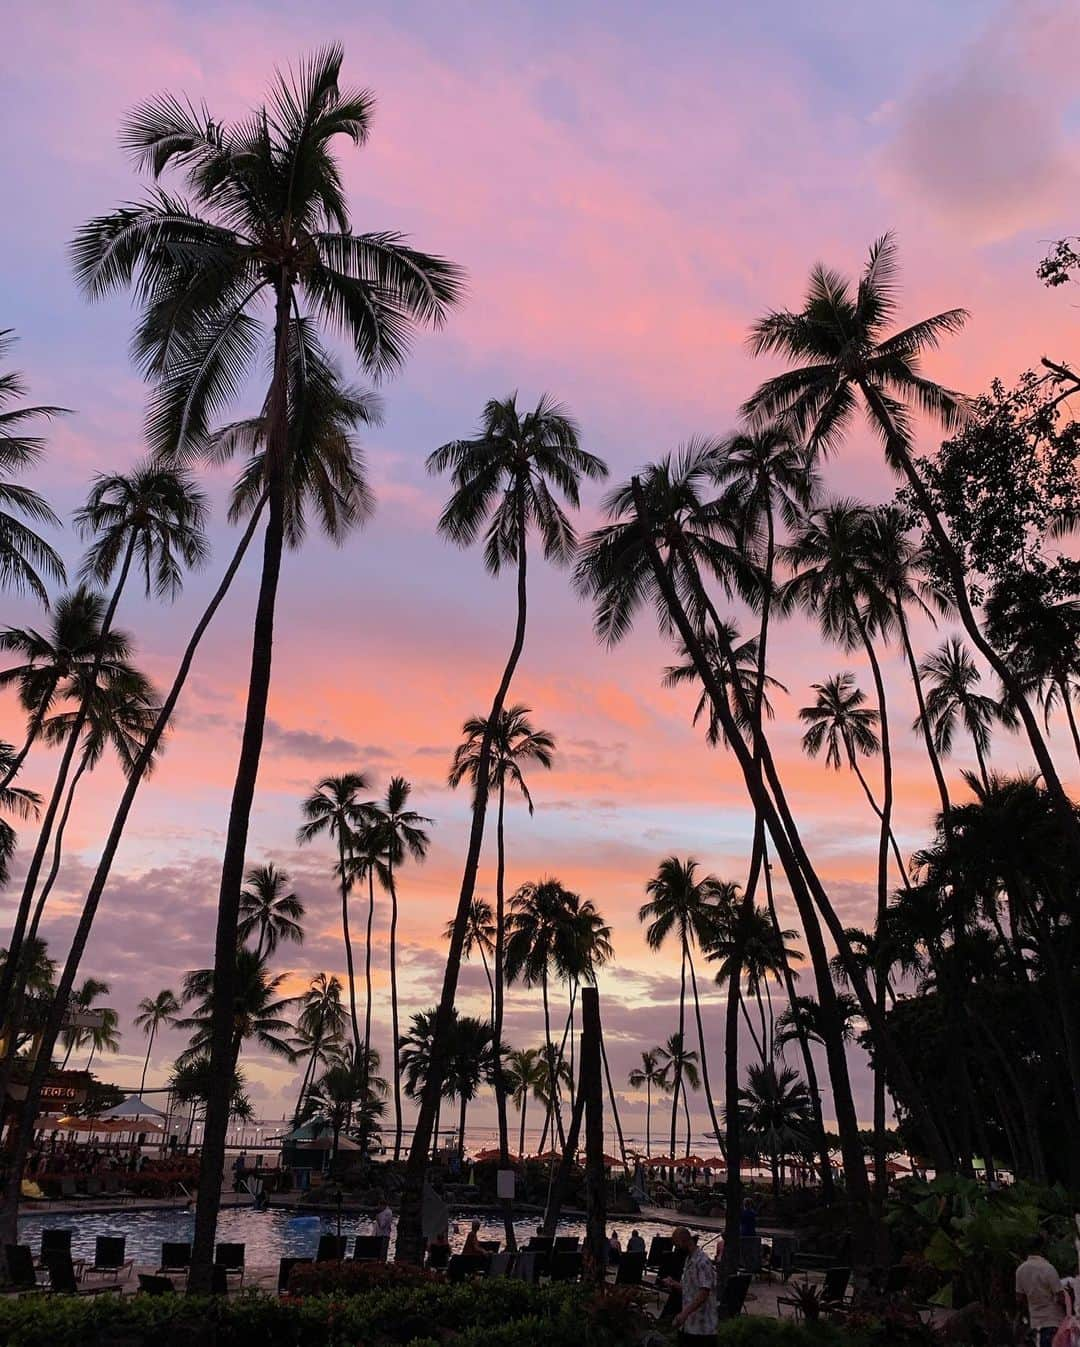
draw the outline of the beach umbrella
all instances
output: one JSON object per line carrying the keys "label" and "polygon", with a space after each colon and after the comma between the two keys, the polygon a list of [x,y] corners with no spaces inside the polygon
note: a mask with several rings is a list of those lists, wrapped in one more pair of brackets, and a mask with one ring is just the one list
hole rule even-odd
{"label": "beach umbrella", "polygon": [[148,1103],[137,1095],[129,1095],[119,1103],[101,1113],[99,1117],[103,1119],[131,1119],[153,1117],[164,1119],[167,1115],[161,1110]]}

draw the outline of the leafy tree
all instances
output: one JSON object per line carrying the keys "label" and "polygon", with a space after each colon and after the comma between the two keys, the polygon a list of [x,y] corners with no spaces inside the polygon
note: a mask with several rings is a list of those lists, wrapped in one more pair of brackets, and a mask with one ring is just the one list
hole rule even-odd
{"label": "leafy tree", "polygon": [[957,723],[961,723],[971,738],[983,784],[988,784],[986,760],[990,752],[991,728],[995,721],[1010,722],[1010,713],[999,701],[979,691],[980,674],[968,650],[958,638],[950,637],[936,650],[924,656],[920,664],[920,674],[930,684],[926,697],[926,716],[937,751],[944,757],[952,753]]}
{"label": "leafy tree", "polygon": [[747,1131],[757,1145],[762,1147],[770,1159],[774,1195],[779,1196],[781,1159],[786,1156],[803,1154],[810,1148],[812,1123],[810,1097],[805,1084],[791,1067],[778,1067],[774,1061],[748,1067],[746,1084],[740,1092],[738,1105],[742,1110]]}
{"label": "leafy tree", "polygon": [[[474,951],[479,952],[489,987],[491,1010],[494,1018],[495,991],[488,959],[489,954],[494,954],[496,930],[494,915],[491,904],[484,899],[474,898],[469,910],[469,920],[463,952],[463,959],[469,959]],[[444,938],[449,940],[452,935],[454,923],[452,918],[444,928]]]}
{"label": "leafy tree", "polygon": [[685,1082],[681,1095],[684,1109],[686,1128],[686,1155],[690,1154],[692,1142],[688,1095],[691,1090],[697,1091],[701,1085],[697,1053],[686,1049],[682,1034],[677,1032],[669,1037],[664,1044],[654,1049],[661,1064],[661,1084],[672,1096],[672,1139],[671,1156],[676,1157],[675,1142],[678,1103],[680,1095],[677,1089],[677,1082]]}
{"label": "leafy tree", "polygon": [[641,1067],[633,1069],[628,1075],[628,1084],[635,1089],[645,1088],[647,1099],[646,1128],[646,1155],[651,1157],[651,1110],[652,1090],[655,1085],[662,1088],[664,1073],[659,1057],[657,1048],[641,1052]]}
{"label": "leafy tree", "polygon": [[312,1079],[319,1066],[327,1063],[331,1055],[340,1045],[347,1022],[347,1014],[341,1002],[341,984],[336,976],[319,973],[312,980],[300,1003],[292,1047],[297,1060],[308,1058],[293,1116],[295,1127],[303,1110],[306,1095]]}
{"label": "leafy tree", "polygon": [[545,1063],[545,1052],[543,1048],[510,1051],[507,1055],[504,1070],[506,1095],[519,1111],[519,1139],[518,1160],[523,1163],[525,1154],[525,1130],[527,1105],[530,1097],[544,1104],[546,1110],[548,1103],[548,1093],[546,1089],[548,1079]]}
{"label": "leafy tree", "polygon": [[[231,1035],[230,1040],[231,1059],[234,1065],[244,1042],[252,1039],[265,1050],[292,1063],[295,1055],[285,1035],[292,1028],[284,1015],[298,998],[279,994],[289,975],[285,973],[270,976],[263,961],[254,951],[240,946],[235,953],[237,975],[234,980],[235,994],[230,1010]],[[216,969],[200,969],[185,973],[182,986],[182,997],[185,1004],[194,1003],[187,1017],[177,1021],[177,1027],[191,1031],[191,1040],[182,1058],[197,1056],[207,1051],[212,1037],[214,1006],[218,994]]]}
{"label": "leafy tree", "polygon": [[[61,1069],[65,1069],[73,1050],[83,1047],[88,1043],[98,1046],[94,1038],[95,1034],[104,1035],[103,1041],[115,1037],[117,1018],[113,1010],[108,1026],[103,1022],[100,1028],[72,1028],[65,1031],[62,1038],[66,1050]],[[100,979],[89,977],[72,993],[69,1003],[70,1011],[85,1012],[94,1008],[94,1002],[110,993],[110,985]],[[112,1051],[118,1050],[113,1046]]]}

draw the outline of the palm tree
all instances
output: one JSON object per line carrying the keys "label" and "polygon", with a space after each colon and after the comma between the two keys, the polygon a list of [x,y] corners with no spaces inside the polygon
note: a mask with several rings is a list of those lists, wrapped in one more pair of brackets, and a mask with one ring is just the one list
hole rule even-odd
{"label": "palm tree", "polygon": [[369,778],[361,772],[351,772],[342,775],[323,778],[300,807],[307,822],[297,832],[298,844],[303,845],[325,833],[336,841],[338,850],[338,871],[341,889],[342,923],[355,1051],[370,1044],[367,1037],[361,1038],[356,1010],[355,983],[352,949],[349,931],[348,899],[353,878],[347,868],[347,860],[352,853],[357,831],[369,818],[367,805],[358,796],[369,788]]}
{"label": "palm tree", "polygon": [[525,1130],[527,1105],[530,1097],[547,1105],[548,1100],[545,1088],[548,1080],[543,1049],[526,1049],[508,1052],[504,1068],[506,1095],[519,1111],[519,1140],[518,1161],[523,1163],[525,1151]]}
{"label": "palm tree", "polygon": [[[463,952],[464,959],[469,959],[474,951],[479,952],[489,987],[489,997],[493,1020],[495,1012],[495,992],[491,970],[488,963],[488,955],[494,953],[496,930],[493,910],[490,903],[481,898],[474,898],[469,910],[469,920]],[[444,930],[444,939],[452,938],[454,922],[451,918]]]}
{"label": "palm tree", "polygon": [[[516,703],[502,710],[489,738],[488,782],[498,790],[496,841],[496,888],[492,988],[492,1022],[497,1053],[502,1037],[505,985],[505,804],[507,783],[517,786],[532,816],[534,806],[524,773],[524,765],[534,763],[550,771],[555,745],[554,737],[546,731],[535,729],[530,719],[531,709]],[[467,776],[475,792],[479,778],[483,745],[488,729],[487,719],[473,716],[463,726],[464,739],[455,751],[448,778],[449,787],[456,788]],[[501,1070],[495,1072],[495,1086],[500,1152],[508,1152],[506,1101]],[[447,927],[447,939],[452,941],[454,925],[451,921]],[[466,958],[470,950],[463,946],[463,953]],[[470,944],[467,930],[466,947]]]}
{"label": "palm tree", "polygon": [[805,1084],[791,1067],[778,1067],[774,1061],[748,1067],[746,1086],[739,1091],[738,1105],[743,1111],[745,1128],[770,1157],[774,1196],[780,1195],[780,1162],[782,1157],[794,1154],[805,1154],[811,1146],[812,1109],[810,1096]]}
{"label": "palm tree", "polygon": [[467,1016],[458,1016],[456,1022],[444,1088],[447,1098],[459,1100],[458,1141],[458,1156],[464,1156],[467,1106],[475,1098],[482,1084],[492,1083],[496,1059],[490,1022]]}
{"label": "palm tree", "polygon": [[[469,841],[439,1007],[440,1024],[448,1024],[458,981],[469,907],[474,893],[489,795],[492,742],[524,644],[527,618],[527,561],[529,533],[536,532],[545,558],[558,564],[569,563],[577,546],[573,525],[555,496],[558,492],[573,509],[578,507],[580,478],[598,479],[607,474],[603,462],[580,447],[578,428],[564,408],[544,395],[532,412],[520,414],[515,394],[501,401],[493,399],[485,407],[477,437],[449,442],[430,454],[427,467],[432,474],[450,470],[454,489],[439,521],[440,532],[460,546],[469,546],[484,532],[486,568],[494,576],[511,564],[517,573],[517,614],[513,643],[489,711],[478,750]],[[441,1071],[437,1060],[431,1087],[421,1104],[399,1226],[402,1251],[419,1253],[422,1168],[438,1101],[436,1079]]]}
{"label": "palm tree", "polygon": [[[389,885],[389,875],[379,828],[374,822],[366,822],[359,832],[351,837],[345,863],[349,884],[368,882],[368,904],[365,941],[365,1023],[362,1048],[365,1060],[372,1055],[371,1038],[373,997],[372,978],[372,950],[376,876],[385,890]],[[353,997],[353,1018],[355,1031],[355,1002]],[[351,948],[347,943],[347,950],[351,955]]]}
{"label": "palm tree", "polygon": [[[419,863],[425,859],[429,844],[429,835],[425,827],[434,822],[407,807],[412,788],[410,783],[402,777],[392,777],[383,800],[370,804],[368,816],[385,868],[386,886],[391,898],[391,916],[389,942],[389,958],[393,1043],[398,1044],[399,1036],[396,941],[397,937],[398,907],[395,871],[409,855]],[[400,1157],[402,1126],[400,1073],[395,1055],[393,1075],[395,1122],[394,1160]]]}
{"label": "palm tree", "polygon": [[995,720],[1008,721],[1009,713],[999,701],[978,691],[980,676],[971,654],[958,637],[950,637],[936,650],[925,655],[919,666],[919,673],[930,685],[926,695],[926,718],[937,752],[945,758],[952,752],[957,724],[961,723],[972,739],[981,779],[985,787],[989,782],[986,761],[990,751],[991,727]]}
{"label": "palm tree", "polygon": [[[252,1039],[263,1049],[290,1062],[295,1061],[295,1055],[285,1035],[292,1028],[284,1015],[299,998],[279,995],[290,975],[286,972],[270,977],[263,959],[247,947],[238,947],[234,955],[236,964],[235,995],[230,1007],[230,1052],[233,1069],[244,1042]],[[187,1017],[177,1022],[177,1027],[191,1031],[192,1037],[181,1059],[206,1053],[213,1037],[215,1004],[217,999],[217,969],[200,969],[185,973],[182,985],[182,999],[185,1004],[194,1003]]]}
{"label": "palm tree", "polygon": [[541,986],[545,1033],[545,1049],[548,1077],[554,1084],[549,1103],[549,1121],[558,1129],[560,1141],[565,1141],[558,1097],[558,1068],[563,1056],[556,1051],[552,1036],[548,984],[553,971],[557,976],[570,962],[570,943],[573,938],[573,917],[582,904],[579,896],[563,887],[556,878],[547,878],[538,882],[527,882],[512,896],[507,924],[506,979],[508,985],[520,979],[527,988]]}
{"label": "palm tree", "polygon": [[[810,1042],[824,1044],[826,1031],[822,1022],[819,1003],[811,997],[800,996],[793,999],[777,1019],[776,1042],[778,1048],[798,1039],[802,1032]],[[837,1002],[841,1020],[844,1042],[853,1042],[856,1036],[855,1026],[861,1019],[861,1009],[855,997],[847,993],[838,993]]]}
{"label": "palm tree", "polygon": [[[190,1146],[197,1112],[201,1104],[204,1109],[212,1088],[212,1076],[209,1055],[202,1053],[179,1059],[175,1062],[168,1082],[169,1090],[175,1099],[190,1106],[187,1134],[185,1146]],[[250,1118],[254,1116],[254,1111],[246,1093],[246,1078],[241,1070],[235,1069],[230,1082],[230,1118]]]}
{"label": "palm tree", "polygon": [[676,1082],[686,1082],[682,1093],[686,1125],[686,1155],[691,1153],[692,1135],[687,1095],[690,1090],[699,1090],[701,1083],[698,1067],[698,1054],[685,1049],[682,1034],[676,1033],[668,1037],[665,1044],[654,1049],[661,1066],[661,1084],[672,1096],[671,1156],[675,1157],[676,1126],[680,1093]]}
{"label": "palm tree", "polygon": [[819,265],[813,269],[803,309],[771,311],[754,326],[749,341],[754,354],[776,354],[798,364],[765,382],[744,405],[743,412],[756,422],[787,416],[812,449],[828,451],[844,436],[861,402],[873,430],[881,437],[887,462],[903,476],[948,574],[959,616],[970,639],[997,675],[1022,720],[1039,767],[1070,828],[1074,827],[1066,796],[1047,745],[1023,689],[1022,680],[982,632],[971,605],[962,557],[953,543],[913,460],[910,408],[932,415],[948,430],[961,424],[967,407],[962,397],[921,374],[921,355],[936,348],[943,337],[960,331],[968,315],[963,309],[950,309],[886,336],[886,332],[897,311],[897,251],[891,234],[874,243],[857,287],[839,273]]}
{"label": "palm tree", "polygon": [[[70,996],[69,1007],[76,1012],[87,1011],[93,1008],[93,1003],[101,997],[110,994],[110,985],[100,979],[89,977]],[[67,1050],[60,1068],[65,1070],[72,1051],[85,1045],[89,1040],[90,1030],[86,1028],[74,1028],[63,1031],[62,1042]]]}
{"label": "palm tree", "polygon": [[[317,320],[348,337],[362,366],[376,374],[388,374],[403,364],[413,323],[440,324],[461,291],[461,275],[451,264],[413,249],[394,233],[352,234],[333,144],[342,135],[361,145],[368,135],[373,104],[370,93],[339,88],[342,49],[330,45],[302,62],[294,74],[277,74],[266,106],[232,126],[169,95],[156,96],[129,115],[121,138],[138,166],[159,178],[170,169],[181,173],[190,200],[156,189],[142,201],[93,220],[81,229],[72,247],[76,272],[84,291],[95,297],[134,282],[144,307],[135,339],[136,352],[155,387],[146,427],[153,449],[187,457],[205,452],[210,417],[237,392],[247,374],[269,349],[272,371],[266,405],[265,474],[268,514],[245,722],[223,862],[214,960],[222,993],[212,1055],[223,1079],[231,1034],[226,983],[232,980],[239,897],[269,689],[275,602],[285,533],[290,431],[295,431],[298,403],[290,397],[289,356],[297,338],[316,346],[311,328]],[[218,1200],[217,1168],[223,1160],[228,1108],[223,1092],[209,1100],[194,1258],[195,1287],[208,1286]],[[272,339],[264,318],[272,311]]]}
{"label": "palm tree", "polygon": [[310,1100],[321,1116],[321,1120],[332,1129],[331,1170],[336,1171],[341,1133],[364,1094],[364,1086],[358,1072],[345,1066],[331,1065],[311,1087]]}
{"label": "palm tree", "polygon": [[307,991],[303,994],[292,1046],[296,1059],[308,1058],[293,1116],[295,1128],[303,1109],[305,1096],[317,1067],[326,1064],[331,1053],[340,1045],[347,1022],[346,1012],[341,1002],[341,983],[336,976],[319,973],[312,980]]}
{"label": "palm tree", "polygon": [[[799,719],[807,726],[801,741],[804,753],[815,759],[824,747],[826,765],[836,770],[846,764],[856,777],[876,817],[881,821],[882,810],[859,766],[860,758],[873,756],[880,751],[881,743],[877,732],[880,716],[878,711],[866,705],[866,694],[857,686],[854,674],[845,671],[810,686],[816,695],[813,705],[799,708]],[[895,838],[890,827],[889,838],[901,874],[906,880],[906,870]]]}
{"label": "palm tree", "polygon": [[[779,928],[768,907],[729,902],[717,914],[712,924],[707,951],[708,957],[719,966],[714,978],[719,985],[740,987],[745,977],[746,993],[757,1003],[761,1038],[753,1027],[740,990],[738,994],[746,1023],[764,1065],[774,1057],[774,1036],[772,1028],[772,1007],[769,980],[782,981],[785,967],[802,960],[802,952],[790,943],[797,937],[797,931]],[[769,1004],[769,1017],[766,1019],[765,998]]]}
{"label": "palm tree", "polygon": [[[49,600],[44,576],[56,583],[65,583],[66,577],[62,560],[53,548],[19,516],[59,528],[60,521],[46,501],[36,492],[11,480],[0,481],[0,587],[31,593],[47,608]],[[0,372],[0,471],[6,476],[36,466],[44,450],[44,443],[40,436],[25,434],[26,423],[66,414],[65,409],[51,406],[8,406],[24,396],[26,390],[22,376],[16,371]],[[12,329],[2,329],[0,333],[0,360],[5,358],[13,342]]]}
{"label": "palm tree", "polygon": [[95,1055],[98,1051],[114,1053],[119,1051],[120,1041],[118,1013],[114,1009],[104,1008],[101,1012],[101,1022],[86,1031],[86,1041],[90,1042],[91,1048],[83,1071],[89,1072]]}
{"label": "palm tree", "polygon": [[139,1087],[140,1099],[145,1088],[145,1084],[154,1038],[160,1026],[174,1024],[181,1009],[181,1005],[174,993],[169,989],[163,989],[154,997],[143,997],[138,1004],[137,1013],[133,1021],[136,1027],[141,1028],[148,1037],[148,1045]]}
{"label": "palm tree", "polygon": [[636,1090],[645,1087],[647,1096],[646,1135],[646,1155],[651,1157],[651,1095],[654,1086],[662,1086],[664,1072],[659,1059],[659,1049],[654,1048],[641,1053],[641,1067],[630,1071],[627,1083]]}
{"label": "palm tree", "polygon": [[[396,1048],[398,1067],[404,1079],[405,1090],[410,1099],[418,1100],[423,1097],[432,1066],[436,1028],[437,1010],[416,1012],[410,1019],[408,1030],[399,1041]],[[440,1109],[436,1113],[433,1128],[432,1159],[438,1149],[439,1127],[439,1116],[442,1101],[446,1096],[445,1083],[440,1087],[439,1098]],[[454,1035],[458,1012],[455,1007],[451,1020],[450,1035]]]}
{"label": "palm tree", "polygon": [[[680,950],[680,986],[678,1032],[681,1041],[685,1035],[686,974],[690,973],[701,1064],[707,1103],[715,1137],[719,1143],[720,1129],[709,1081],[702,1017],[692,953],[695,944],[707,946],[711,938],[719,905],[734,901],[735,886],[723,882],[711,873],[698,878],[699,862],[690,856],[684,860],[670,855],[660,863],[656,875],[645,884],[649,899],[639,910],[639,921],[650,923],[645,933],[649,949],[660,950],[670,934],[677,937]],[[672,1081],[673,1107],[671,1150],[673,1155],[675,1142],[675,1123],[681,1078],[676,1074]]]}
{"label": "palm tree", "polygon": [[253,935],[257,936],[255,954],[260,962],[270,957],[282,940],[300,944],[305,936],[301,923],[305,913],[304,904],[295,893],[287,892],[291,883],[289,873],[277,869],[272,863],[250,868],[245,877],[246,888],[241,891],[238,939],[244,943]]}

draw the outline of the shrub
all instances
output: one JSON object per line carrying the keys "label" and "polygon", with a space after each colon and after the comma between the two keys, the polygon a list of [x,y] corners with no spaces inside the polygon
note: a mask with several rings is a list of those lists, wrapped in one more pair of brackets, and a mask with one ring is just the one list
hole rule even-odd
{"label": "shrub", "polygon": [[288,1285],[289,1294],[296,1297],[315,1296],[351,1296],[370,1291],[434,1283],[441,1283],[441,1279],[422,1269],[406,1264],[348,1260],[295,1265],[290,1274]]}

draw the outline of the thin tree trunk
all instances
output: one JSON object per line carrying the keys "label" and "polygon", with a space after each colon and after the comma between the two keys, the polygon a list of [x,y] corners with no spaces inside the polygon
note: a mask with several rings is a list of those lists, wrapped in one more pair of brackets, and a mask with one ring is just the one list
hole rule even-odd
{"label": "thin tree trunk", "polygon": [[745,1023],[763,1066],[767,1064],[763,1043],[759,1040],[748,1010],[746,1005],[746,1001],[740,989],[739,996],[739,1003]]}
{"label": "thin tree trunk", "polygon": [[139,1096],[141,1100],[145,1087],[145,1083],[156,1029],[156,1023],[152,1020],[150,1028],[148,1045],[141,1077],[139,1091]]}
{"label": "thin tree trunk", "polygon": [[629,1177],[630,1171],[621,1121],[604,1041],[601,1033],[600,1047],[602,1061],[615,1130],[620,1151],[620,1155],[625,1173]]}
{"label": "thin tree trunk", "polygon": [[1059,684],[1063,705],[1077,758],[1080,760],[1080,737],[1072,703],[1068,683],[1063,679]]}
{"label": "thin tree trunk", "polygon": [[402,1135],[402,1112],[399,1061],[399,1018],[396,957],[396,940],[398,908],[393,866],[393,845],[388,849],[388,885],[391,901],[391,915],[389,941],[389,959],[391,990],[392,1030],[392,1066],[395,1118],[394,1162],[400,1159]]}
{"label": "thin tree trunk", "polygon": [[[356,1005],[354,965],[349,926],[348,900],[350,887],[346,869],[346,851],[345,840],[339,825],[338,834],[339,870],[341,881],[341,918],[348,979],[350,1012],[355,1053],[358,1058],[361,1050],[361,1042]],[[368,1085],[366,1055],[361,1067],[364,1089]]]}
{"label": "thin tree trunk", "polygon": [[371,962],[374,904],[374,871],[370,868],[368,872],[369,890],[369,903],[367,919],[365,957],[365,971],[366,993],[364,1048],[366,1061],[370,1062],[371,1048],[372,992]]}
{"label": "thin tree trunk", "polygon": [[[505,781],[500,773],[496,837],[497,847],[496,887],[496,925],[492,987],[494,1075],[494,1090],[496,1103],[500,1167],[505,1170],[509,1165],[507,1102],[502,1050],[505,991],[505,837],[504,825],[505,805]],[[507,1252],[516,1252],[516,1238],[513,1221],[513,1205],[511,1199],[503,1199],[504,1238]],[[524,1147],[524,1102],[522,1112],[522,1139],[519,1151],[519,1163]]]}
{"label": "thin tree trunk", "polygon": [[527,1107],[528,1091],[523,1092],[520,1108],[519,1150],[518,1157],[519,1164],[523,1165],[525,1152],[526,1109]]}
{"label": "thin tree trunk", "polygon": [[915,693],[919,716],[919,726],[940,798],[943,820],[947,828],[952,807],[939,754],[935,746],[917,661],[912,647],[907,621],[902,602],[898,594],[894,591],[893,598],[901,641]]}
{"label": "thin tree trunk", "polygon": [[691,952],[686,944],[686,953],[691,979],[691,986],[699,1045],[703,1087],[714,1137],[719,1147],[723,1146],[722,1135],[711,1088],[699,995]]}
{"label": "thin tree trunk", "polygon": [[651,1158],[651,1078],[646,1077],[647,1093],[646,1139],[646,1144],[647,1158]]}
{"label": "thin tree trunk", "polygon": [[419,1108],[405,1176],[398,1221],[396,1254],[400,1261],[419,1263],[422,1256],[421,1208],[424,1171],[431,1128],[445,1070],[448,1032],[452,1018],[470,907],[473,899],[483,837],[488,795],[492,735],[505,703],[506,696],[523,648],[527,616],[527,559],[524,502],[519,490],[516,503],[516,518],[518,551],[517,620],[514,642],[489,714],[478,757],[470,837],[434,1029],[432,1061]]}
{"label": "thin tree trunk", "polygon": [[79,783],[89,766],[88,759],[84,756],[71,780],[64,806],[55,832],[53,858],[48,875],[39,895],[27,934],[27,944],[32,943],[36,938],[45,907],[59,872],[63,849],[63,840],[75,793]]}
{"label": "thin tree trunk", "polygon": [[685,1002],[686,980],[685,946],[681,951],[681,978],[679,1008],[678,1046],[679,1054],[673,1065],[672,1108],[670,1131],[670,1154],[674,1160],[676,1150],[676,1141],[678,1110],[682,1072],[682,1058],[685,1052]]}
{"label": "thin tree trunk", "polygon": [[15,1242],[21,1171],[33,1139],[33,1124],[37,1116],[42,1084],[50,1068],[52,1052],[61,1029],[71,991],[134,799],[183,689],[201,639],[227,593],[256,529],[265,502],[259,501],[218,588],[200,619],[184,652],[172,686],[128,778],[93,879],[88,890],[31,1075],[0,1214],[0,1241]]}

